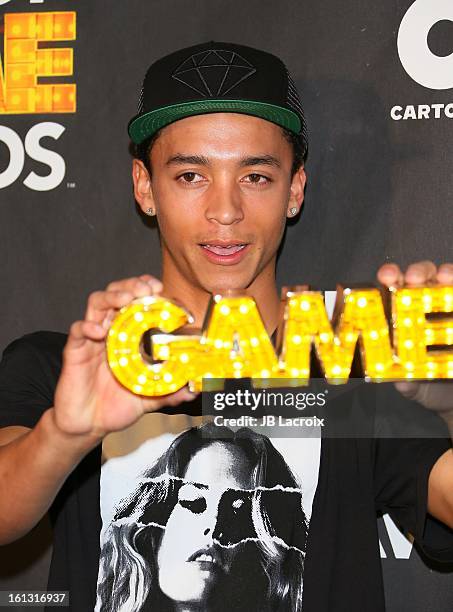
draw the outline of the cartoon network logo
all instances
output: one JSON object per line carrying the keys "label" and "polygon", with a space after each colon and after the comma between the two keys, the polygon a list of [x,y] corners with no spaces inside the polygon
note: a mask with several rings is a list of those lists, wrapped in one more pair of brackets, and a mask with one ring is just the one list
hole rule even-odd
{"label": "cartoon network logo", "polygon": [[[2,60],[0,64],[0,114],[6,115],[74,113],[76,109],[76,83],[52,82],[48,80],[44,83],[37,82],[39,77],[70,77],[73,73],[73,48],[51,47],[48,43],[76,40],[76,13],[71,11],[54,11],[52,12],[8,13],[4,15],[4,48]],[[0,189],[12,185],[22,174],[26,156],[47,166],[50,172],[43,176],[31,172],[22,182],[31,189],[41,191],[55,189],[63,180],[66,168],[65,162],[61,155],[42,146],[39,141],[46,136],[57,140],[65,130],[64,126],[56,122],[46,121],[35,125],[23,136],[16,133],[11,127],[0,126],[0,144],[5,144],[9,151],[9,162],[7,167],[0,170]],[[8,0],[0,0],[0,4],[6,4]],[[30,0],[30,3],[38,3],[38,0]],[[45,47],[40,47],[38,43],[45,43]]]}
{"label": "cartoon network logo", "polygon": [[[406,72],[415,82],[424,87],[435,90],[444,90],[453,88],[453,53],[446,56],[440,56],[433,53],[428,44],[428,37],[431,30],[438,23],[444,21],[453,21],[453,2],[449,0],[416,0],[408,9],[401,22],[398,34],[397,43],[398,52],[401,63]],[[400,105],[394,105],[390,112],[391,118],[396,121],[403,120],[419,120],[448,118],[453,120],[453,103],[434,103],[436,104]]]}

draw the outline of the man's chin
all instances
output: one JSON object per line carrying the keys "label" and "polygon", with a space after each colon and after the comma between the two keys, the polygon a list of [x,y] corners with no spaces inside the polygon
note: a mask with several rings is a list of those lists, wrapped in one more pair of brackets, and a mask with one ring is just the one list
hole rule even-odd
{"label": "man's chin", "polygon": [[233,275],[220,278],[210,279],[205,279],[201,286],[208,292],[212,294],[217,294],[231,291],[238,292],[246,292],[252,281],[252,279],[241,277],[236,278]]}

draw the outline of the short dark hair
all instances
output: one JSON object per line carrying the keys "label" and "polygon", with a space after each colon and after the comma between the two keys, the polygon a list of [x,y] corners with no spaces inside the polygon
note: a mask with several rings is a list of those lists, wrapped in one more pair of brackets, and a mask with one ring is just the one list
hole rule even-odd
{"label": "short dark hair", "polygon": [[[292,146],[293,150],[293,160],[291,172],[291,178],[295,174],[300,167],[305,163],[305,146],[302,134],[296,134],[282,127],[281,129],[284,137]],[[131,141],[130,150],[133,157],[142,161],[151,176],[150,155],[152,148],[162,132],[162,129],[156,132],[150,137],[146,139],[140,144],[135,144]]]}

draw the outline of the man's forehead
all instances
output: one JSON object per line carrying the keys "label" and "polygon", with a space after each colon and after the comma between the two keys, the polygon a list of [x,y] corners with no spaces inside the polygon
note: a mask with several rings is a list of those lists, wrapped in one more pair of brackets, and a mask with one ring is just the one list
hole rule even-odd
{"label": "man's forehead", "polygon": [[213,113],[181,119],[163,128],[156,142],[156,146],[167,159],[176,155],[185,156],[198,156],[202,154],[205,158],[219,156],[238,159],[246,157],[260,157],[270,156],[277,157],[290,147],[280,127],[264,119],[235,113]]}

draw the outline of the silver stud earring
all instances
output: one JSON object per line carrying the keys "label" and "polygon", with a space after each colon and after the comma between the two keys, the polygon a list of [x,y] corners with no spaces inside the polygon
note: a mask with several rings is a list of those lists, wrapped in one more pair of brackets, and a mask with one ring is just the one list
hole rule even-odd
{"label": "silver stud earring", "polygon": [[153,216],[155,213],[154,209],[152,208],[148,208],[145,212],[145,214],[150,215],[148,216]]}
{"label": "silver stud earring", "polygon": [[298,211],[297,207],[291,207],[289,211],[292,216],[296,215],[296,214]]}

